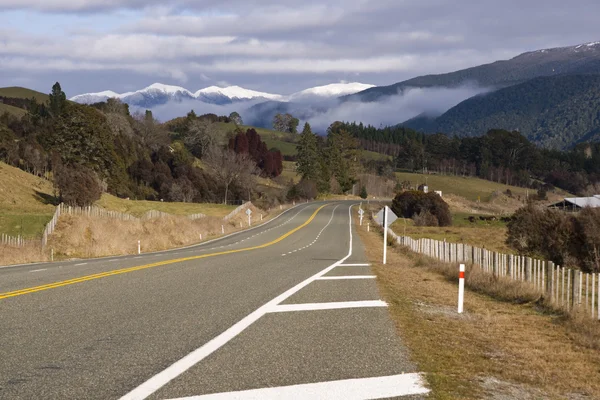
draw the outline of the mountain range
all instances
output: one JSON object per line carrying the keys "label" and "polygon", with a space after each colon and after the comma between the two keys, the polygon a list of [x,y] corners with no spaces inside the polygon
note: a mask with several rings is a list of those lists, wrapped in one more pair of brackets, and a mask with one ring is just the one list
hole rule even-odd
{"label": "mountain range", "polygon": [[151,108],[171,102],[181,102],[185,100],[196,100],[204,103],[222,105],[253,100],[276,101],[282,102],[295,101],[311,101],[317,99],[335,98],[344,95],[355,93],[373,87],[372,85],[354,82],[350,83],[343,82],[305,89],[287,96],[283,95],[256,91],[243,88],[239,86],[220,87],[212,86],[192,92],[182,87],[155,83],[143,89],[132,92],[128,92],[120,94],[109,90],[96,93],[87,93],[75,96],[69,99],[78,103],[89,104],[105,101],[110,98],[117,98],[130,105],[140,107]]}
{"label": "mountain range", "polygon": [[[141,90],[120,94],[111,91],[79,95],[70,100],[85,103],[92,103],[116,97],[133,106],[148,108],[173,102],[192,101],[220,105],[247,102],[238,108],[245,122],[261,127],[270,127],[275,113],[290,113],[303,121],[323,121],[332,118],[360,118],[365,116],[365,106],[371,103],[372,121],[355,121],[376,124],[401,125],[427,133],[440,132],[450,135],[469,136],[482,135],[492,128],[518,130],[536,144],[553,148],[567,148],[585,140],[600,140],[600,57],[600,41],[573,46],[545,49],[527,52],[512,58],[448,73],[421,76],[386,86],[376,86],[359,83],[339,83],[307,89],[290,95],[274,94],[249,90],[236,86],[221,88],[213,86],[193,92],[181,87],[155,84]],[[441,109],[433,107],[435,100],[429,95],[438,89],[457,94]],[[418,108],[401,101],[394,104],[393,99],[409,98],[413,90],[423,92]],[[385,113],[386,121],[382,121],[381,109],[390,110],[390,103],[398,110]],[[471,92],[458,93],[466,87],[476,89]],[[326,113],[343,108],[343,113]]]}
{"label": "mountain range", "polygon": [[539,77],[548,76],[586,74],[600,74],[600,41],[573,46],[545,49],[523,53],[509,60],[498,61],[449,73],[421,76],[386,86],[373,87],[357,93],[344,96],[342,100],[367,101],[380,101],[383,97],[397,95],[410,88],[422,88],[441,87],[450,88],[468,85],[497,89],[514,85]]}

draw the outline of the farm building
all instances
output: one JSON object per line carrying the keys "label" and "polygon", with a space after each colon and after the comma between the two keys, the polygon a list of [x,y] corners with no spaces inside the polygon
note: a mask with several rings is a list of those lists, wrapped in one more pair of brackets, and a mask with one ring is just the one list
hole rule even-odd
{"label": "farm building", "polygon": [[586,197],[566,198],[562,201],[549,206],[549,207],[563,210],[568,211],[578,211],[585,207],[596,208],[600,208],[600,195],[593,195],[595,196]]}

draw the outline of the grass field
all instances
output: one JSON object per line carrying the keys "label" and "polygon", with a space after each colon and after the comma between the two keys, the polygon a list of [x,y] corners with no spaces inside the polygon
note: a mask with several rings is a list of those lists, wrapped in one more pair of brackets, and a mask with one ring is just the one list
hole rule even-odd
{"label": "grass field", "polygon": [[33,90],[20,87],[6,87],[4,88],[0,88],[0,96],[6,97],[17,98],[24,98],[29,99],[35,97],[38,102],[44,102],[48,101],[49,97],[48,95],[43,93],[39,92]]}
{"label": "grass field", "polygon": [[50,182],[25,172],[19,169],[0,162],[0,233],[12,235],[22,235],[29,238],[40,236],[46,223],[51,219],[54,212],[56,199],[53,198],[53,188]]}
{"label": "grass field", "polygon": [[[510,189],[514,196],[520,196],[524,199],[527,194],[527,189],[518,187],[501,184],[473,177],[452,176],[446,175],[428,175],[406,172],[396,172],[397,178],[401,181],[410,181],[413,186],[427,183],[430,192],[440,190],[443,194],[450,193],[463,197],[469,200],[486,202],[490,200],[493,192],[498,191],[503,192]],[[535,194],[535,191],[529,189],[529,195]]]}
{"label": "grass field", "polygon": [[200,213],[211,216],[224,217],[232,211],[238,206],[217,204],[197,203],[166,202],[137,200],[129,200],[123,199],[107,194],[103,194],[101,199],[95,204],[106,209],[131,214],[135,216],[140,216],[149,211],[154,210],[176,215],[188,215]]}
{"label": "grass field", "polygon": [[470,215],[479,216],[472,214],[457,213],[453,215],[453,226],[447,227],[422,227],[414,226],[412,219],[405,219],[401,218],[394,222],[391,227],[393,231],[400,235],[404,235],[412,237],[416,239],[425,238],[456,243],[464,243],[483,248],[508,254],[514,253],[505,243],[507,231],[506,224],[499,221],[488,222],[477,219],[475,223],[471,223],[464,219]]}

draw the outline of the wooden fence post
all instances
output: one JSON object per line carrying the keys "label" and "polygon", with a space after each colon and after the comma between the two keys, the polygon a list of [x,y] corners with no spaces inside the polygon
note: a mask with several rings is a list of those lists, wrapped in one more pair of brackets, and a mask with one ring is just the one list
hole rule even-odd
{"label": "wooden fence post", "polygon": [[546,288],[546,292],[547,296],[550,300],[552,300],[554,292],[554,286],[553,288],[554,280],[554,265],[552,261],[548,261],[547,264]]}

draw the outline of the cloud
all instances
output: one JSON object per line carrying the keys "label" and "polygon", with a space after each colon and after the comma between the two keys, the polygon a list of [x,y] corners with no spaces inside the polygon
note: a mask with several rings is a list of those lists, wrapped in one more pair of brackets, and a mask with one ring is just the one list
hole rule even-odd
{"label": "cloud", "polygon": [[[563,0],[547,0],[541,8],[539,2],[476,0],[465,0],[458,3],[450,0],[353,0],[306,1],[278,0],[174,0],[169,2],[148,0],[0,0],[0,12],[9,10],[0,30],[0,66],[4,73],[0,84],[11,85],[7,78],[22,74],[36,81],[36,86],[47,86],[47,75],[75,71],[87,72],[88,79],[78,79],[78,93],[104,90],[98,78],[111,70],[122,89],[128,84],[118,76],[140,74],[146,84],[168,78],[165,84],[187,82],[189,86],[200,87],[222,81],[251,86],[255,89],[286,94],[312,86],[345,80],[390,84],[424,74],[447,72],[514,56],[524,51],[598,40],[596,17],[600,12],[600,3],[594,0],[582,0],[570,3]],[[28,15],[34,23],[28,25]]]}
{"label": "cloud", "polygon": [[[409,89],[400,94],[388,97],[378,102],[365,103],[353,101],[341,102],[336,101],[325,102],[318,105],[313,104],[308,108],[304,105],[297,104],[287,111],[294,115],[303,115],[303,122],[309,122],[315,131],[323,133],[331,123],[336,121],[355,122],[378,127],[395,125],[424,113],[432,115],[439,115],[461,102],[478,94],[489,92],[491,89],[470,85],[465,85],[460,87],[451,89],[438,87],[428,88],[417,88]],[[319,113],[319,109],[324,111]]]}

